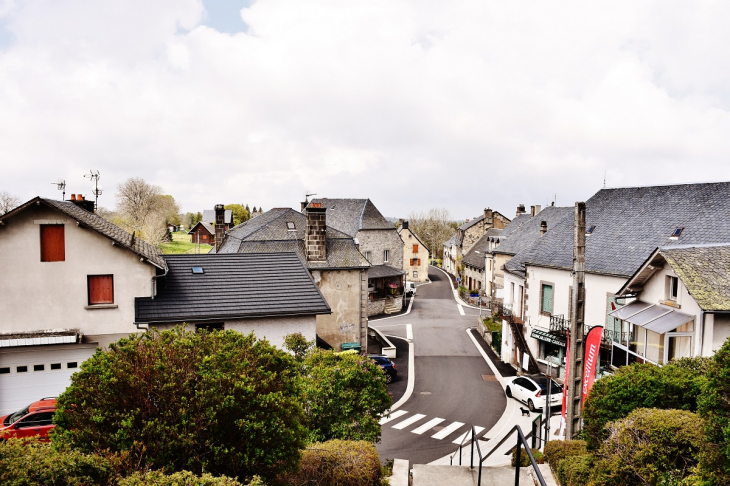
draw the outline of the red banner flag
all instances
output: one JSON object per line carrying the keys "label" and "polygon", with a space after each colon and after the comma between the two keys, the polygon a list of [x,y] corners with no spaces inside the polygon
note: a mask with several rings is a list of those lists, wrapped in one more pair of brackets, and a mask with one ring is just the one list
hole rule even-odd
{"label": "red banner flag", "polygon": [[599,357],[600,348],[600,344],[603,332],[603,326],[594,326],[589,331],[585,339],[585,354],[583,376],[582,396],[581,405],[585,399],[593,385],[595,380],[596,369]]}

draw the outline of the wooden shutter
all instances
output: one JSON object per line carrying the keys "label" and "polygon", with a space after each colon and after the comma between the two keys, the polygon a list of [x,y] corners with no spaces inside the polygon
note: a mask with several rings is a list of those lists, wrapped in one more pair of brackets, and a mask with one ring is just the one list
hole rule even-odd
{"label": "wooden shutter", "polygon": [[63,224],[56,224],[52,225],[40,225],[41,243],[41,262],[52,262],[65,261],[65,249],[64,226]]}
{"label": "wooden shutter", "polygon": [[418,253],[418,244],[414,244],[413,247],[413,253],[416,254]]}
{"label": "wooden shutter", "polygon": [[113,275],[96,275],[94,276],[88,276],[89,305],[100,304],[110,304],[114,303],[113,282]]}

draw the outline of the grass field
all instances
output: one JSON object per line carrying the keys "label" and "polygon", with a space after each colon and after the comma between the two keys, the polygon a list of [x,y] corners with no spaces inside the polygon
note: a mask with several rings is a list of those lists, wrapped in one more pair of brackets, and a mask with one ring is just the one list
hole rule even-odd
{"label": "grass field", "polygon": [[209,253],[213,246],[206,244],[202,244],[198,245],[191,242],[191,235],[188,235],[185,231],[180,232],[176,232],[172,234],[173,241],[170,243],[164,243],[160,245],[162,252],[166,254],[183,254],[187,253],[191,254],[200,253]]}

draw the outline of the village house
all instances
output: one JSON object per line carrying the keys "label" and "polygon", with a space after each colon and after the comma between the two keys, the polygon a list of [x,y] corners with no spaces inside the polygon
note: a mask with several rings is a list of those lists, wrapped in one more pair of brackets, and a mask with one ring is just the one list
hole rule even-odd
{"label": "village house", "polygon": [[[212,210],[204,210],[202,219],[192,227],[188,233],[191,237],[191,242],[197,244],[206,244],[214,246],[216,241],[215,225],[216,223],[216,209]],[[232,225],[232,210],[224,210],[224,220],[223,218],[224,231],[227,231]]]}
{"label": "village house", "polygon": [[487,281],[487,276],[491,269],[492,259],[487,256],[491,250],[493,245],[493,238],[497,237],[503,230],[495,228],[490,228],[471,248],[464,256],[462,260],[464,280],[463,284],[470,293],[477,293],[483,297],[479,300],[485,305],[489,305],[491,301],[491,281]]}
{"label": "village house", "polygon": [[427,247],[420,239],[409,227],[408,221],[403,221],[398,229],[398,233],[403,241],[404,246],[403,255],[403,269],[406,273],[407,280],[415,282],[424,282],[428,280],[429,251]]}

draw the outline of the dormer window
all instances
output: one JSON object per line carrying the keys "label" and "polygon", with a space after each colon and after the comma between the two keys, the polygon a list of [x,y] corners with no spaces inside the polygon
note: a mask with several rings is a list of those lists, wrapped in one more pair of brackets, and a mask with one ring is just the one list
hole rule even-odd
{"label": "dormer window", "polygon": [[586,231],[586,235],[591,235],[594,231],[596,228],[596,226],[594,225],[592,226],[590,226]]}
{"label": "dormer window", "polygon": [[294,222],[288,222],[286,223],[287,227],[287,230],[290,231],[296,231],[295,224]]}

